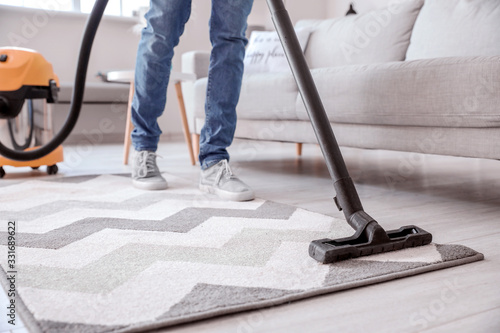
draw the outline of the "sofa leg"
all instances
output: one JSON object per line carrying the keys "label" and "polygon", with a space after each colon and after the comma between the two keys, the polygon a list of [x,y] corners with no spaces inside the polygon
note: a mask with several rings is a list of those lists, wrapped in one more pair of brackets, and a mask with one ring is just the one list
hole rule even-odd
{"label": "sofa leg", "polygon": [[297,156],[302,156],[302,143],[296,143],[296,150]]}
{"label": "sofa leg", "polygon": [[195,157],[196,161],[199,161],[199,157],[198,159],[200,147],[199,146],[200,135],[195,133],[192,133],[192,140],[193,150]]}

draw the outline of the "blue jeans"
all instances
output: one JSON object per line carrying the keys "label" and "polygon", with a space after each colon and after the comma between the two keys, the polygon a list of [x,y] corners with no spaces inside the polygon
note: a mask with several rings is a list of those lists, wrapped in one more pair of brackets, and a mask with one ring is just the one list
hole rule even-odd
{"label": "blue jeans", "polygon": [[[247,18],[252,8],[253,0],[212,0],[212,8],[210,22],[210,40],[212,44],[205,109],[205,124],[201,131],[199,160],[203,170],[224,159],[230,159],[226,149],[232,142],[236,125],[236,107],[239,97],[243,72],[243,61],[247,40],[245,36],[247,25]],[[132,105],[132,121],[135,127],[132,133],[132,141],[135,149],[156,151],[161,131],[156,120],[162,115],[166,101],[166,90],[168,85],[174,48],[178,43],[191,12],[191,0],[151,0],[151,6],[146,16],[148,24],[143,30],[138,50],[135,74],[135,93]]]}

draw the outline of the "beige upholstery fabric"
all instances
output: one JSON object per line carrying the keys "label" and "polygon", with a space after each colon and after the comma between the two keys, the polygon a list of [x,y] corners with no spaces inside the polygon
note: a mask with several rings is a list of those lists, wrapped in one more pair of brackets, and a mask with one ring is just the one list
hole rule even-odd
{"label": "beige upholstery fabric", "polygon": [[416,21],[407,55],[407,60],[440,57],[487,55],[500,55],[500,1],[496,0],[426,0]]}
{"label": "beige upholstery fabric", "polygon": [[[341,146],[371,149],[382,149],[420,153],[500,159],[500,128],[460,128],[438,127],[398,126],[349,124],[331,123],[332,127],[338,142]],[[317,143],[312,126],[309,121],[274,121],[240,120],[237,125],[235,137],[257,140],[310,143]],[[248,141],[247,146],[240,146],[242,150],[251,154],[258,154],[258,150],[261,146],[258,142]]]}
{"label": "beige upholstery fabric", "polygon": [[309,26],[313,28],[305,54],[310,68],[316,68],[357,64],[364,64],[404,60],[413,26],[419,11],[423,4],[423,0],[406,0],[399,2],[394,2],[387,8],[360,15],[352,15],[340,18],[321,21],[302,22],[296,27],[304,27]]}
{"label": "beige upholstery fabric", "polygon": [[[467,57],[441,58],[367,65],[362,65],[327,68],[313,70],[313,75],[327,113],[330,120],[334,122],[363,124],[455,127],[500,127],[500,56],[494,57]],[[303,120],[309,119],[300,97],[297,101],[297,118]]]}
{"label": "beige upholstery fabric", "polygon": [[[492,57],[461,57],[443,58],[365,65],[359,65],[314,69],[312,73],[330,122],[375,125],[443,127],[500,127],[500,76],[500,55]],[[244,76],[239,103],[237,109],[239,121],[243,119],[276,120],[309,120],[307,113],[292,75],[284,73],[268,73]],[[195,87],[195,103],[196,117],[204,118],[204,107],[207,78],[197,80]]]}
{"label": "beige upholstery fabric", "polygon": [[208,76],[208,72],[210,59],[210,52],[206,51],[190,51],[182,54],[182,71],[189,73],[194,73],[198,79],[200,78]]}
{"label": "beige upholstery fabric", "polygon": [[[210,58],[210,52],[204,51],[191,51],[186,53],[182,54],[182,72],[189,73],[194,73],[198,79],[207,77],[208,73]],[[199,110],[196,106],[195,82],[190,81],[186,81],[181,84],[186,109],[188,116],[187,118],[190,131],[194,133],[194,110]],[[204,99],[203,101],[200,112],[204,112]]]}
{"label": "beige upholstery fabric", "polygon": [[[264,73],[260,74],[244,75],[239,102],[237,108],[238,118],[245,119],[296,119],[295,101],[298,93],[298,89],[291,73]],[[196,81],[195,90],[195,103],[197,112],[196,116],[204,116],[204,107],[206,91],[207,78]]]}

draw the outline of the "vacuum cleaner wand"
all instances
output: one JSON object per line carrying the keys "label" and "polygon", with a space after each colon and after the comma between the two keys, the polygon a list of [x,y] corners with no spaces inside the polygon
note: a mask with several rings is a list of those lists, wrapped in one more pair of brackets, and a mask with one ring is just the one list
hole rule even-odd
{"label": "vacuum cleaner wand", "polygon": [[309,247],[310,256],[323,263],[331,263],[352,258],[429,244],[432,240],[432,235],[419,227],[413,226],[406,226],[396,230],[386,232],[377,222],[364,211],[354,184],[351,179],[313,79],[296,35],[290,18],[282,0],[267,0],[274,24],[309,116],[331,177],[336,193],[334,200],[339,210],[343,211],[347,221],[356,232],[353,236],[337,240],[325,239],[312,241]]}

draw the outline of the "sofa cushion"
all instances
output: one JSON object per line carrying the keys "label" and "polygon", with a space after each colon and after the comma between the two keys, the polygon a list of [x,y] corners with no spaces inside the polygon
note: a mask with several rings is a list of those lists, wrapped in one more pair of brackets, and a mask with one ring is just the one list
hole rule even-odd
{"label": "sofa cushion", "polygon": [[441,57],[462,56],[500,55],[500,1],[496,0],[426,0],[424,5],[416,21],[407,55],[407,60]]}
{"label": "sofa cushion", "polygon": [[[387,8],[370,12],[362,15],[350,15],[345,17],[320,21],[310,21],[310,26],[313,30],[308,43],[305,53],[310,68],[316,68],[358,64],[364,64],[404,60],[409,43],[412,29],[420,9],[423,4],[423,0],[405,0],[394,2]],[[308,26],[307,22],[299,22],[296,27],[303,27]]]}
{"label": "sofa cushion", "polygon": [[[237,114],[239,119],[268,119],[272,120],[283,119],[287,119],[291,120],[296,119],[295,101],[298,93],[298,89],[291,73],[261,73],[263,74],[244,75],[241,90],[239,101],[237,108]],[[204,108],[207,82],[207,78],[196,80],[195,87],[195,103],[196,117],[204,117]]]}
{"label": "sofa cushion", "polygon": [[[251,34],[250,40],[245,53],[244,64],[244,70],[245,74],[263,73],[270,72],[290,72],[290,68],[279,38],[276,31],[253,31]],[[305,50],[311,31],[308,29],[296,29],[295,32],[303,51]]]}
{"label": "sofa cushion", "polygon": [[[500,127],[500,55],[492,57],[462,57],[430,59],[367,65],[357,65],[313,70],[313,76],[315,80],[329,119],[334,122],[360,124],[454,127]],[[309,119],[301,100],[297,99],[297,118]]]}

